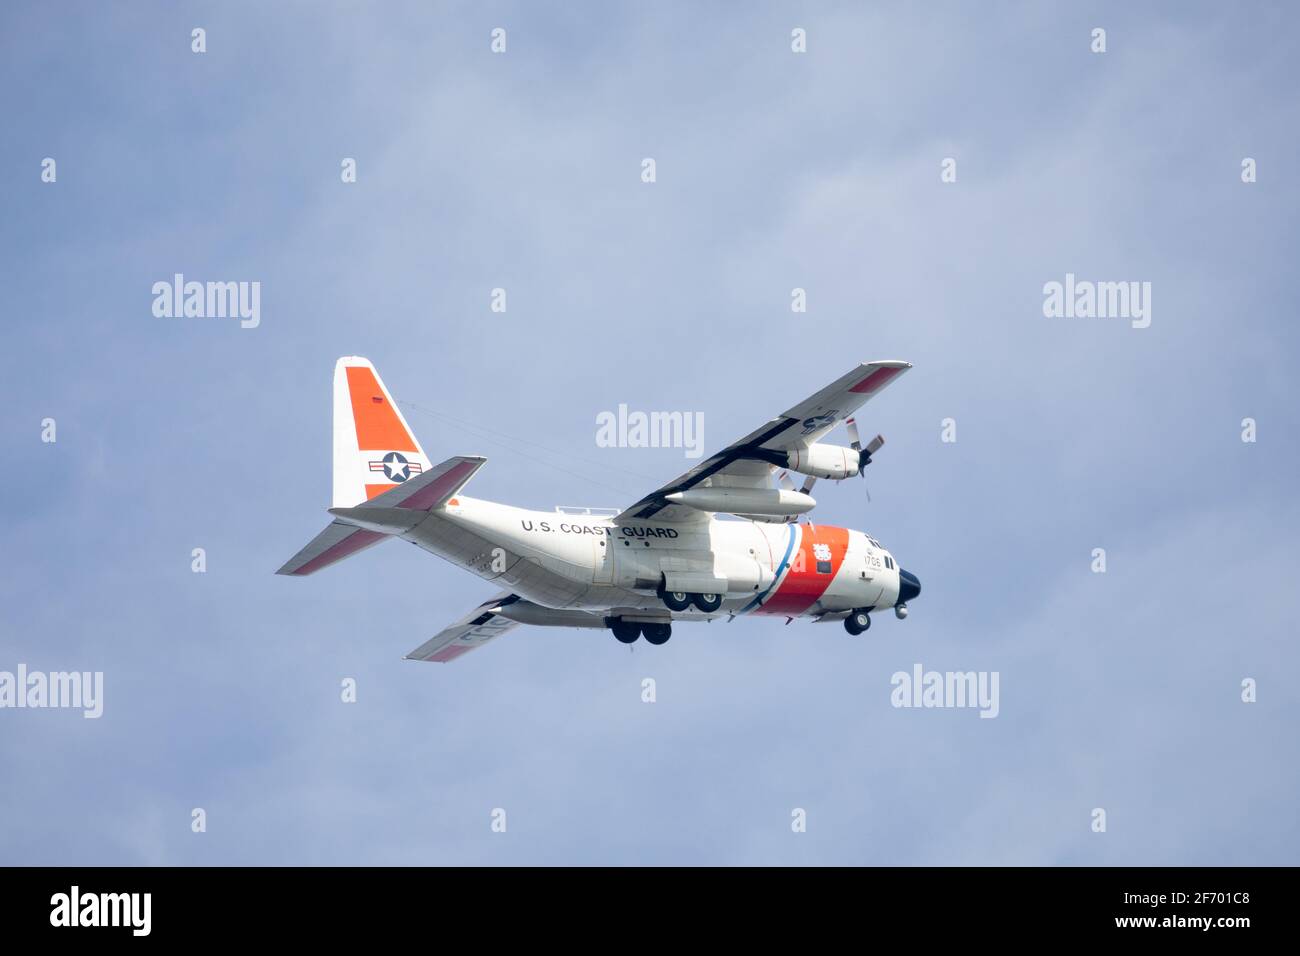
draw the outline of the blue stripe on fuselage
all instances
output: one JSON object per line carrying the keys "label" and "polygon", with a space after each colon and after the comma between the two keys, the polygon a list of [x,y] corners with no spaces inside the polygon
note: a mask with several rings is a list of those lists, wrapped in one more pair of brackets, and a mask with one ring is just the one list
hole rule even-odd
{"label": "blue stripe on fuselage", "polygon": [[738,613],[746,613],[761,605],[764,600],[778,584],[788,564],[795,542],[797,524],[791,522],[788,526],[788,541],[784,556],[777,568],[772,584],[761,594],[756,597]]}

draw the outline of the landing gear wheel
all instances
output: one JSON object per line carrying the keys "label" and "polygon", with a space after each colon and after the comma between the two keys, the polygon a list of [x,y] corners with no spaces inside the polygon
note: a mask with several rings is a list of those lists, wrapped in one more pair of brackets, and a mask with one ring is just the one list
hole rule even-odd
{"label": "landing gear wheel", "polygon": [[687,610],[691,605],[691,595],[686,592],[674,591],[672,592],[668,591],[661,585],[658,591],[658,595],[671,612],[681,612]]}
{"label": "landing gear wheel", "polygon": [[641,626],[643,634],[647,642],[653,645],[661,645],[667,642],[671,636],[671,625],[666,623],[647,623]]}
{"label": "landing gear wheel", "polygon": [[854,610],[844,621],[844,625],[847,632],[852,635],[858,635],[864,632],[870,627],[871,621],[870,617],[867,611],[863,610]]}
{"label": "landing gear wheel", "polygon": [[637,640],[641,633],[641,627],[638,623],[624,621],[620,619],[616,619],[610,624],[610,628],[615,638],[622,643],[627,644],[633,643]]}
{"label": "landing gear wheel", "polygon": [[714,613],[720,608],[724,597],[720,594],[695,594],[693,597],[693,603],[699,610],[705,613]]}

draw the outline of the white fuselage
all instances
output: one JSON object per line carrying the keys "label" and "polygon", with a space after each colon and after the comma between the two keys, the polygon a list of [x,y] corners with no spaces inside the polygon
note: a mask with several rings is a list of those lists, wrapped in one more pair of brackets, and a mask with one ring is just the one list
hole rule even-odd
{"label": "white fuselage", "polygon": [[[891,554],[862,532],[821,525],[716,519],[705,514],[688,522],[631,521],[616,525],[609,518],[527,510],[458,495],[402,537],[541,606],[598,613],[619,609],[626,620],[689,619],[752,612],[794,617],[808,615],[841,618],[853,608],[893,607],[899,596],[899,569]],[[665,584],[668,590],[724,594],[723,606],[713,616],[693,609],[670,614],[656,592]]]}

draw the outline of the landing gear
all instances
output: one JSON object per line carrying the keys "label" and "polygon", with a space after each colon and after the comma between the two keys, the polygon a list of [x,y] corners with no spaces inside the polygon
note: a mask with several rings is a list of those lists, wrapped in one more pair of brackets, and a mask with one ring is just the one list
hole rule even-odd
{"label": "landing gear", "polygon": [[694,594],[692,600],[696,607],[701,611],[705,613],[714,613],[720,609],[723,599],[722,594]]}
{"label": "landing gear", "polygon": [[724,596],[719,593],[693,593],[681,591],[669,591],[662,582],[657,589],[657,595],[669,610],[675,613],[680,613],[689,609],[692,605],[703,613],[710,614],[717,612],[722,605]]}
{"label": "landing gear", "polygon": [[633,644],[640,636],[644,636],[647,642],[653,645],[661,645],[667,642],[671,636],[671,624],[664,622],[647,622],[643,623],[625,620],[621,618],[610,617],[606,619],[606,624],[617,640],[624,644]]}
{"label": "landing gear", "polygon": [[871,621],[869,614],[866,609],[857,609],[850,613],[850,615],[844,619],[844,625],[847,632],[852,635],[858,635],[863,633],[870,627]]}
{"label": "landing gear", "polygon": [[669,592],[660,584],[658,595],[670,611],[677,612],[685,611],[692,605],[692,595],[686,592],[675,591]]}
{"label": "landing gear", "polygon": [[653,645],[661,645],[667,642],[671,636],[671,625],[667,623],[644,623],[641,627],[642,632],[647,642]]}
{"label": "landing gear", "polygon": [[609,626],[615,638],[622,643],[627,644],[635,643],[641,633],[642,627],[638,623],[623,621],[620,617],[612,620]]}
{"label": "landing gear", "polygon": [[906,619],[908,612],[908,608],[905,602],[900,602],[894,606],[894,611],[897,619],[901,620]]}

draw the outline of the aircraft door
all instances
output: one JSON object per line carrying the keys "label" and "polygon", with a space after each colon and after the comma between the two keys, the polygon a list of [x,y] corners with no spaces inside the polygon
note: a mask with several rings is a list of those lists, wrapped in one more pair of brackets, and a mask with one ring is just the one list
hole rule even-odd
{"label": "aircraft door", "polygon": [[602,528],[602,534],[591,535],[593,552],[593,584],[603,586],[610,586],[613,582],[613,566],[615,559],[613,552],[613,539],[604,533]]}

